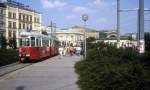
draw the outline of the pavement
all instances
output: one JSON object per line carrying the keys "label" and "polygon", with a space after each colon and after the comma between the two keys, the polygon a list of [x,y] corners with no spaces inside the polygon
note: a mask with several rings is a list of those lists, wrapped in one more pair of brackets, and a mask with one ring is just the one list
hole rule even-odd
{"label": "pavement", "polygon": [[61,56],[58,56],[51,58],[47,60],[37,63],[31,65],[13,72],[3,76],[0,79],[0,90],[79,90],[78,85],[77,87],[76,82],[78,78],[77,74],[75,72],[74,66],[77,61],[81,60],[81,57],[75,56],[67,56],[59,57]]}
{"label": "pavement", "polygon": [[14,71],[18,70],[27,66],[32,65],[32,63],[28,63],[22,64],[18,62],[4,66],[0,67],[0,80],[2,77],[3,76]]}

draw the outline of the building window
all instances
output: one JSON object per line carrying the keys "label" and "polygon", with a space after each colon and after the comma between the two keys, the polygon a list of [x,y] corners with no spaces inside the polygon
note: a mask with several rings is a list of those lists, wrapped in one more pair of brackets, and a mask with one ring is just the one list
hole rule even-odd
{"label": "building window", "polygon": [[21,20],[21,13],[19,13],[19,20]]}
{"label": "building window", "polygon": [[29,25],[29,29],[32,30],[32,25]]}
{"label": "building window", "polygon": [[4,14],[4,10],[2,9],[0,9],[0,14]]}
{"label": "building window", "polygon": [[32,23],[32,16],[30,16],[30,20]]}
{"label": "building window", "polygon": [[27,14],[27,21],[29,21],[29,16]]}
{"label": "building window", "polygon": [[13,13],[13,19],[16,19],[16,13]]}
{"label": "building window", "polygon": [[10,11],[8,14],[8,18],[9,18],[13,17],[11,16],[12,14]]}
{"label": "building window", "polygon": [[12,24],[10,20],[8,23],[8,27],[11,28],[12,28]]}
{"label": "building window", "polygon": [[34,17],[34,22],[37,22],[36,17]]}
{"label": "building window", "polygon": [[4,10],[0,9],[0,14],[4,14],[1,12]]}
{"label": "building window", "polygon": [[23,21],[25,21],[25,15],[23,15]]}
{"label": "building window", "polygon": [[23,24],[23,29],[25,29],[25,24]]}
{"label": "building window", "polygon": [[8,32],[9,37],[11,37],[11,31]]}
{"label": "building window", "polygon": [[73,36],[70,37],[73,39]]}
{"label": "building window", "polygon": [[19,23],[19,29],[21,29],[21,23]]}
{"label": "building window", "polygon": [[13,22],[13,28],[16,29],[16,22]]}
{"label": "building window", "polygon": [[37,23],[39,23],[39,18],[37,18]]}
{"label": "building window", "polygon": [[16,37],[16,31],[13,31],[13,37]]}
{"label": "building window", "polygon": [[2,21],[0,21],[0,29],[1,27],[4,28],[5,23]]}

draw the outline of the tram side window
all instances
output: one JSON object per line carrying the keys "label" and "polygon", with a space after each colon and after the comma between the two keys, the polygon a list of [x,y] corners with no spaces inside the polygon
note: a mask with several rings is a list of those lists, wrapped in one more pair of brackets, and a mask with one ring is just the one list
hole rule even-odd
{"label": "tram side window", "polygon": [[27,40],[24,42],[26,42],[25,46],[30,46],[30,44],[29,39],[25,39]]}
{"label": "tram side window", "polygon": [[43,46],[45,47],[49,46],[49,43],[47,39],[43,39]]}
{"label": "tram side window", "polygon": [[36,39],[36,45],[37,47],[41,47],[41,40],[40,39]]}
{"label": "tram side window", "polygon": [[20,39],[20,46],[29,46],[30,44],[29,43],[29,39],[27,38],[24,38]]}
{"label": "tram side window", "polygon": [[49,40],[49,48],[51,45],[50,46],[51,40]]}
{"label": "tram side window", "polygon": [[22,39],[19,39],[19,43],[21,47],[22,45]]}
{"label": "tram side window", "polygon": [[49,40],[47,38],[46,43],[47,48],[49,45]]}
{"label": "tram side window", "polygon": [[52,39],[51,44],[52,47],[54,43],[53,44],[54,41]]}
{"label": "tram side window", "polygon": [[40,40],[36,39],[36,46],[39,47],[39,41]]}
{"label": "tram side window", "polygon": [[53,41],[53,45],[55,46],[56,45],[56,41],[54,39]]}
{"label": "tram side window", "polygon": [[33,46],[34,48],[35,44],[35,37],[31,37],[31,46]]}
{"label": "tram side window", "polygon": [[56,41],[56,45],[59,46],[59,41]]}
{"label": "tram side window", "polygon": [[45,46],[45,41],[46,40],[42,39],[42,46],[46,47]]}

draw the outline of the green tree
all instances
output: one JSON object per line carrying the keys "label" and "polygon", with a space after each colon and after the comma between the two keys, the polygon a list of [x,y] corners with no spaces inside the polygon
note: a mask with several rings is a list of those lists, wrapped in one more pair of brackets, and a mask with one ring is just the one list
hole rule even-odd
{"label": "green tree", "polygon": [[13,39],[11,37],[8,42],[9,47],[12,47],[13,45]]}
{"label": "green tree", "polygon": [[87,40],[87,42],[94,42],[96,39],[93,37],[88,37]]}
{"label": "green tree", "polygon": [[146,32],[148,33],[145,33],[145,47],[146,51],[150,51],[150,33]]}
{"label": "green tree", "polygon": [[0,37],[1,48],[2,48],[6,49],[7,45],[7,41],[5,37],[2,35]]}
{"label": "green tree", "polygon": [[13,37],[13,49],[16,49],[17,47],[16,37]]}
{"label": "green tree", "polygon": [[9,40],[9,44],[8,42],[9,47],[13,48],[14,49],[18,48],[17,47],[16,41],[16,37],[11,38]]}

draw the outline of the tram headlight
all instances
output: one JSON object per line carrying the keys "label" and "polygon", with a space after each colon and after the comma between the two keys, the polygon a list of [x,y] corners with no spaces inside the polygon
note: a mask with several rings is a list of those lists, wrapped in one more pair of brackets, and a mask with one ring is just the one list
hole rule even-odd
{"label": "tram headlight", "polygon": [[30,54],[26,54],[27,57],[30,57]]}
{"label": "tram headlight", "polygon": [[23,55],[19,54],[20,57]]}

